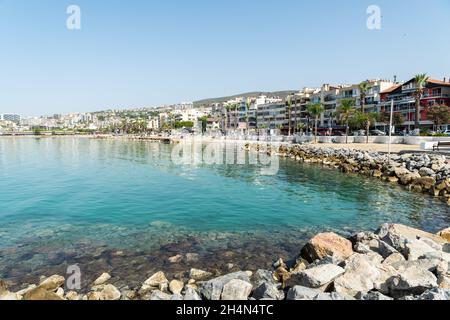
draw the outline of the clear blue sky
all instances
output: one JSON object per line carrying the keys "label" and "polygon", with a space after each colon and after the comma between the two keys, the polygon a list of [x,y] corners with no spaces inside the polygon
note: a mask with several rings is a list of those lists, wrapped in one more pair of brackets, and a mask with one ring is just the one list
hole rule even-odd
{"label": "clear blue sky", "polygon": [[[98,110],[115,107],[152,106],[258,90],[298,89],[304,86],[317,86],[323,83],[355,83],[365,79],[378,77],[389,78],[395,75],[404,80],[421,71],[437,78],[450,77],[450,2],[446,0],[421,1],[417,0],[343,0],[339,1],[323,0],[225,0],[156,1],[88,0],[0,0],[0,112],[15,112],[25,115],[34,115]],[[66,27],[66,7],[71,4],[79,5],[82,12],[82,30],[69,32]],[[377,4],[382,10],[382,30],[372,32],[366,28],[366,9],[371,4]]]}

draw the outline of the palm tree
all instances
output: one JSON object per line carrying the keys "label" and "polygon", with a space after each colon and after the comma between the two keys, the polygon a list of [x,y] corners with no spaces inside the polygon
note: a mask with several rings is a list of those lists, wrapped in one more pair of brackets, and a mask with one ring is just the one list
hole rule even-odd
{"label": "palm tree", "polygon": [[238,122],[238,106],[239,106],[238,104],[234,104],[233,106],[234,110],[234,126],[235,132],[237,132]]}
{"label": "palm tree", "polygon": [[339,117],[340,122],[346,125],[346,143],[348,143],[349,126],[349,122],[355,111],[355,100],[353,99],[345,99],[341,100],[340,105],[337,110]]}
{"label": "palm tree", "polygon": [[229,123],[228,123],[229,121],[231,125],[231,119],[230,114],[229,114],[232,108],[232,106],[231,105],[227,105],[225,108],[225,131],[227,132],[229,129]]}
{"label": "palm tree", "polygon": [[370,127],[376,123],[376,122],[379,118],[379,114],[374,112],[368,113],[363,113],[359,111],[358,111],[352,119],[354,123],[354,125],[361,129],[365,129],[366,133],[366,143],[369,143],[369,135]]}
{"label": "palm tree", "polygon": [[360,100],[361,112],[364,113],[365,111],[365,100],[368,92],[372,87],[372,85],[368,82],[363,82],[359,84],[360,94]]}
{"label": "palm tree", "polygon": [[419,74],[415,76],[416,89],[415,94],[415,129],[419,129],[420,119],[420,102],[422,98],[424,92],[424,88],[429,78],[425,73],[423,74]]}
{"label": "palm tree", "polygon": [[246,123],[247,135],[249,132],[249,112],[251,104],[250,98],[247,98],[246,103]]}
{"label": "palm tree", "polygon": [[314,141],[317,142],[317,133],[319,117],[324,111],[325,110],[323,105],[320,103],[313,103],[308,105],[308,113],[312,116],[314,116],[315,122],[315,128],[314,137]]}
{"label": "palm tree", "polygon": [[291,136],[291,118],[292,106],[291,95],[289,95],[287,96],[288,112],[288,136]]}
{"label": "palm tree", "polygon": [[303,123],[297,123],[296,126],[296,131],[299,132],[303,132],[304,128],[305,130],[306,125]]}

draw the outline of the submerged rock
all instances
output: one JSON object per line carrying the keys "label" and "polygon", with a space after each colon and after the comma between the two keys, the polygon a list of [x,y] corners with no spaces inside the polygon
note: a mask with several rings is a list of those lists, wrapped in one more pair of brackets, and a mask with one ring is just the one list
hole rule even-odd
{"label": "submerged rock", "polygon": [[195,280],[198,281],[204,280],[211,277],[212,275],[212,273],[205,271],[193,268],[190,271],[190,278]]}
{"label": "submerged rock", "polygon": [[97,278],[94,282],[94,286],[102,285],[106,283],[111,277],[108,273],[103,273],[102,275]]}

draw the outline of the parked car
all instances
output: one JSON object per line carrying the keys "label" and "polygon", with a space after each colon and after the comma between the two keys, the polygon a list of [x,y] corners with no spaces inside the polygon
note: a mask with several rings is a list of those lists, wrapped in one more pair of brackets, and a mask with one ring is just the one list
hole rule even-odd
{"label": "parked car", "polygon": [[354,131],[353,134],[355,136],[364,136],[366,135],[366,131],[364,130],[356,130],[358,131]]}
{"label": "parked car", "polygon": [[373,130],[369,133],[371,133],[371,135],[378,136],[386,136],[386,133],[383,131],[376,129],[377,130]]}

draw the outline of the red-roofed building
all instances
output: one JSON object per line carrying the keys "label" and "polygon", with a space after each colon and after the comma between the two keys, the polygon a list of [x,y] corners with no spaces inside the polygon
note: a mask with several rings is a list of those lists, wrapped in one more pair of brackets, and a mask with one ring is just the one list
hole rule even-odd
{"label": "red-roofed building", "polygon": [[[413,128],[415,120],[415,93],[417,88],[415,80],[414,78],[404,83],[396,85],[381,92],[380,112],[390,111],[391,101],[394,100],[394,112],[398,112],[402,113],[406,120],[403,126]],[[429,107],[436,105],[440,105],[444,104],[450,107],[450,82],[445,79],[442,81],[431,79],[429,79],[426,84],[424,89],[424,93],[420,103],[421,105],[421,112],[420,125],[424,127],[433,127],[433,122],[427,119],[427,111]]]}

